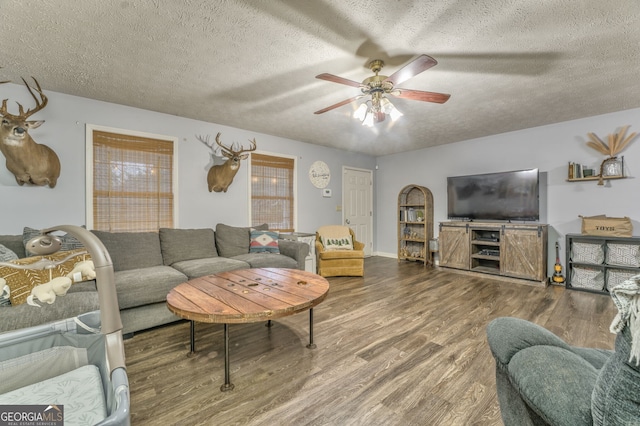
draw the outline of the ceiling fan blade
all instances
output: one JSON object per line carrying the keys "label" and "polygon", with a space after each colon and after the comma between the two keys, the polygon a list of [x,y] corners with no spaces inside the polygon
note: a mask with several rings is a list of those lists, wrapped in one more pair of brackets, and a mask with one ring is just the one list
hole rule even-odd
{"label": "ceiling fan blade", "polygon": [[421,101],[439,103],[441,104],[446,102],[450,97],[451,95],[442,93],[422,91],[397,88],[388,94],[396,97],[401,98]]}
{"label": "ceiling fan blade", "polygon": [[342,101],[320,110],[319,110],[313,113],[316,114],[321,114],[323,113],[342,106],[353,102],[362,97],[362,95],[360,95]]}
{"label": "ceiling fan blade", "polygon": [[333,74],[323,73],[324,74],[317,75],[316,78],[337,83],[360,88],[362,85],[362,83],[351,80],[334,75]]}
{"label": "ceiling fan blade", "polygon": [[408,64],[385,79],[385,81],[391,81],[394,85],[399,84],[436,65],[437,61],[433,58],[425,54],[423,54]]}

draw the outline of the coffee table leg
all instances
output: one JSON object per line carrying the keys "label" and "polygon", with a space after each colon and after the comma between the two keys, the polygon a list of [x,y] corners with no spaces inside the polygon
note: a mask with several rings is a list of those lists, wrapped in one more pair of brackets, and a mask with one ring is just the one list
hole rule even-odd
{"label": "coffee table leg", "polygon": [[311,349],[315,349],[317,347],[313,342],[313,309],[312,307],[309,311],[309,328],[310,342],[307,346],[307,348]]}
{"label": "coffee table leg", "polygon": [[230,378],[229,355],[229,331],[228,324],[224,323],[224,337],[225,359],[225,384],[220,387],[220,390],[224,392],[229,391],[234,389],[234,385],[230,383]]}
{"label": "coffee table leg", "polygon": [[190,351],[189,355],[191,355],[191,356],[195,354],[195,321],[191,320],[190,323]]}

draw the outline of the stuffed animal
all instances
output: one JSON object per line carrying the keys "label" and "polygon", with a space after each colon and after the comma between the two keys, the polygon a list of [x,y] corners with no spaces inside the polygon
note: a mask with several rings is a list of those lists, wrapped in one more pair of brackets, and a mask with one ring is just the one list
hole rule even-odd
{"label": "stuffed animal", "polygon": [[41,302],[51,304],[55,301],[57,296],[61,296],[66,294],[72,283],[71,279],[67,277],[57,277],[46,283],[41,284],[33,288],[30,295],[27,298],[27,303],[32,306],[41,307],[33,299],[37,299]]}
{"label": "stuffed animal", "polygon": [[76,263],[73,269],[66,276],[74,282],[78,282],[87,280],[91,280],[96,278],[95,267],[93,261],[87,260]]}
{"label": "stuffed animal", "polygon": [[6,280],[5,279],[0,277],[0,306],[6,306],[10,305],[10,287],[6,284]]}

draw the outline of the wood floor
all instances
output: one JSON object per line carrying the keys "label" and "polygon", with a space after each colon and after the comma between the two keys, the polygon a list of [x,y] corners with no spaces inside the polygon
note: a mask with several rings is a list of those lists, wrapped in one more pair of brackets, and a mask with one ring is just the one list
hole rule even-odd
{"label": "wood floor", "polygon": [[486,343],[485,326],[491,319],[501,316],[513,316],[530,320],[546,327],[572,344],[612,349],[615,336],[608,331],[616,310],[609,296],[567,290],[557,286],[544,288],[468,276],[441,269],[423,268],[420,264],[379,257],[366,258],[364,278],[329,278],[331,288],[326,300],[314,309],[314,339],[317,349],[307,349],[309,316],[307,312],[277,320],[270,329],[261,323],[230,325],[231,379],[236,389],[222,393],[219,388],[224,382],[223,326],[213,324],[196,324],[196,355],[189,358],[189,323],[183,322],[140,333],[125,341],[126,361],[131,389],[131,418],[134,425],[502,425],[495,392],[494,363]]}

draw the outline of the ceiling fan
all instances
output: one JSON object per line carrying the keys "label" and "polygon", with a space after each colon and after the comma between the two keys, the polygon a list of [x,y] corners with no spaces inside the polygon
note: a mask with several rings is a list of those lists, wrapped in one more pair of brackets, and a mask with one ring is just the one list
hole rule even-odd
{"label": "ceiling fan", "polygon": [[397,110],[385,95],[390,95],[394,97],[428,102],[443,103],[449,99],[449,94],[397,88],[395,86],[436,65],[437,61],[424,53],[389,76],[379,74],[384,65],[383,60],[377,59],[370,61],[368,66],[375,75],[367,78],[361,83],[331,74],[325,73],[316,76],[316,78],[337,83],[359,88],[363,94],[342,101],[315,112],[315,114],[320,114],[353,102],[366,96],[371,97],[355,111],[354,116],[362,121],[364,125],[371,125],[375,123],[384,121],[387,114],[393,119],[402,114]]}

